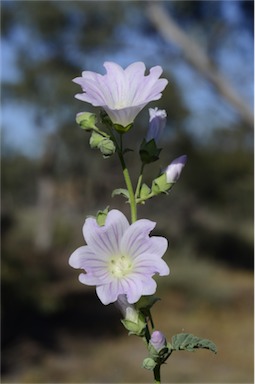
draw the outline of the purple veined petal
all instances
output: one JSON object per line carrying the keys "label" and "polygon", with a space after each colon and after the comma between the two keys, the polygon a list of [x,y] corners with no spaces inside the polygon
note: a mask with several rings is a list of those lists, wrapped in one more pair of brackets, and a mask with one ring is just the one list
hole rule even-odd
{"label": "purple veined petal", "polygon": [[125,293],[127,297],[127,301],[131,304],[136,303],[140,298],[143,294],[143,284],[141,278],[142,276],[138,274],[132,273],[122,280],[121,282],[124,292],[122,293]]}
{"label": "purple veined petal", "polygon": [[146,219],[141,219],[130,225],[130,226],[125,233],[121,241],[120,248],[122,254],[129,254],[133,259],[145,250],[148,249],[149,234],[155,227],[156,223]]}
{"label": "purple veined petal", "polygon": [[145,243],[144,252],[141,252],[140,255],[143,253],[155,254],[155,257],[160,258],[164,255],[168,247],[168,243],[167,239],[161,236],[151,236],[153,237],[149,237],[147,241]]}
{"label": "purple veined petal", "polygon": [[159,78],[162,73],[162,69],[160,66],[156,66],[152,68],[151,69],[149,75],[145,76],[141,84],[140,83],[139,91],[136,96],[135,102],[136,104],[139,100],[148,102],[153,100],[157,100],[161,97],[161,93],[169,82],[165,79],[159,79]]}
{"label": "purple veined petal", "polygon": [[100,280],[96,277],[91,274],[87,273],[86,274],[82,273],[81,273],[78,278],[81,283],[86,285],[93,286],[100,284]]}
{"label": "purple veined petal", "polygon": [[111,284],[108,284],[104,285],[98,285],[96,288],[96,292],[99,298],[104,305],[107,305],[116,301],[117,301],[118,295],[116,291],[114,290],[112,290]]}
{"label": "purple veined petal", "polygon": [[90,248],[87,246],[81,246],[73,252],[69,258],[69,265],[74,268],[78,269],[80,268],[84,268],[84,263],[85,263],[88,256],[93,258],[95,256],[93,252],[91,252]]}
{"label": "purple veined petal", "polygon": [[112,106],[113,109],[120,109],[124,107],[128,106],[128,85],[126,77],[125,72],[121,66],[116,63],[110,62],[105,62],[104,65],[107,71],[107,75],[104,78],[104,84],[108,87],[108,91],[111,95],[114,102]]}
{"label": "purple veined petal", "polygon": [[83,227],[83,231],[84,237],[87,243],[93,251],[97,254],[105,255],[107,259],[107,257],[115,255],[119,253],[120,245],[120,241],[124,233],[129,226],[128,220],[126,218],[120,211],[116,210],[111,210],[107,216],[106,221],[104,226],[99,226],[94,218],[87,218]]}
{"label": "purple veined petal", "polygon": [[150,277],[143,281],[143,295],[152,295],[156,292],[157,286],[156,282]]}
{"label": "purple veined petal", "polygon": [[[93,99],[94,103],[91,104],[95,106],[100,106],[109,105],[114,106],[115,100],[111,87],[109,87],[109,80],[107,75],[102,75],[88,71],[83,71],[81,81],[80,79],[80,84],[85,92],[86,92],[89,99]],[[99,98],[92,97],[96,93],[96,89],[98,93]],[[74,81],[77,82],[79,81]]]}
{"label": "purple veined petal", "polygon": [[88,80],[92,80],[96,82],[100,81],[100,80],[102,77],[102,75],[94,72],[92,71],[86,71],[86,70],[82,72],[82,78],[85,80],[90,79]]}
{"label": "purple veined petal", "polygon": [[106,259],[104,254],[100,254],[100,253],[95,254],[90,248],[89,246],[82,246],[75,250],[71,255],[69,259],[69,265],[77,269],[83,269],[87,271],[93,268],[105,267],[107,263],[107,259]]}
{"label": "purple veined petal", "polygon": [[120,109],[110,109],[109,107],[105,106],[104,107],[105,110],[114,124],[119,124],[125,127],[132,123],[138,114],[144,107],[147,103],[137,106],[133,106]]}
{"label": "purple veined petal", "polygon": [[104,89],[103,87],[98,85],[95,81],[89,79],[85,79],[81,77],[80,78],[76,78],[74,82],[75,82],[81,86],[83,91],[87,93],[80,94],[76,94],[75,97],[80,100],[89,102],[94,106],[101,106],[107,104],[107,98],[105,95]]}
{"label": "purple veined petal", "polygon": [[144,77],[144,75],[146,68],[144,63],[142,62],[135,62],[128,65],[129,66],[125,69],[125,73],[129,80],[131,81],[134,79],[139,80],[139,79]]}
{"label": "purple veined petal", "polygon": [[155,274],[155,273],[159,273],[160,276],[165,276],[169,274],[170,272],[169,268],[165,261],[158,256],[152,253],[144,253],[140,255],[134,260],[134,270],[139,273],[142,274],[146,275],[146,274],[151,276]]}
{"label": "purple veined petal", "polygon": [[132,64],[131,64],[126,68],[125,72],[129,86],[129,97],[130,105],[136,105],[135,101],[137,96],[138,95],[140,86],[143,81],[146,68],[144,63],[142,62],[136,62]]}

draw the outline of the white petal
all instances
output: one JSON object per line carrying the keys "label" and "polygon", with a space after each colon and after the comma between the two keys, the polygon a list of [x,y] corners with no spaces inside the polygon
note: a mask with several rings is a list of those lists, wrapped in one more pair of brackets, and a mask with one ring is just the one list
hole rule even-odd
{"label": "white petal", "polygon": [[91,252],[90,248],[87,246],[82,246],[75,250],[71,255],[69,259],[69,265],[74,268],[78,269],[79,268],[84,268],[84,263],[86,260],[88,256],[91,257],[95,256],[93,252]]}
{"label": "white petal", "polygon": [[140,219],[131,225],[127,230],[123,236],[121,243],[121,250],[122,254],[127,254],[133,258],[144,252],[148,249],[149,245],[148,241],[150,240],[149,236],[148,236],[151,231],[155,227],[156,223],[146,219]]}
{"label": "white petal", "polygon": [[69,259],[69,265],[76,269],[81,268],[87,270],[93,268],[99,267],[103,267],[105,266],[107,261],[105,257],[105,255],[99,253],[95,254],[91,249],[89,246],[82,246],[75,250],[71,255]]}
{"label": "white petal", "polygon": [[95,218],[87,218],[83,227],[83,231],[84,237],[87,243],[94,252],[96,254],[105,255],[106,257],[118,254],[120,250],[120,242],[123,235],[126,230],[129,226],[129,224],[126,218],[123,213],[117,210],[111,210],[107,216],[106,221],[104,226],[99,226],[97,223]]}
{"label": "white petal", "polygon": [[162,276],[167,276],[170,272],[169,268],[165,261],[155,254],[143,253],[136,258],[134,262],[134,271],[144,275],[148,275],[152,276],[156,273],[158,273]]}
{"label": "white petal", "polygon": [[100,280],[96,277],[90,274],[86,274],[82,273],[83,274],[80,274],[78,278],[81,283],[87,285],[91,286],[95,286],[100,283]]}
{"label": "white petal", "polygon": [[111,288],[111,284],[107,284],[105,285],[101,285],[96,287],[96,291],[99,298],[104,305],[107,305],[116,301],[118,296],[116,291],[114,289],[112,292]]}
{"label": "white petal", "polygon": [[142,279],[142,275],[138,274],[132,274],[127,277],[121,280],[121,284],[123,288],[123,294],[124,292],[127,296],[127,301],[131,304],[132,304],[138,301],[142,295],[142,290],[143,286]]}
{"label": "white petal", "polygon": [[133,123],[133,122],[135,118],[138,114],[144,107],[147,103],[137,106],[132,106],[120,109],[109,109],[111,108],[105,106],[104,108],[113,123],[116,124],[122,125],[124,127],[128,126],[129,124]]}
{"label": "white petal", "polygon": [[155,281],[151,278],[147,278],[143,283],[143,295],[151,295],[155,293],[156,291],[157,285]]}

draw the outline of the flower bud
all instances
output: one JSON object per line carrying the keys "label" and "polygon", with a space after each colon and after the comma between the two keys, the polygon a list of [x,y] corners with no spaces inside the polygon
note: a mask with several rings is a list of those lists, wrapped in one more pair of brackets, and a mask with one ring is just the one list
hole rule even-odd
{"label": "flower bud", "polygon": [[76,115],[76,121],[78,125],[80,125],[81,128],[85,130],[90,131],[93,129],[97,129],[96,125],[95,125],[97,121],[96,116],[95,114],[88,112],[81,112]]}
{"label": "flower bud", "polygon": [[145,332],[146,323],[144,318],[140,312],[136,310],[134,305],[128,303],[126,295],[122,294],[120,296],[119,294],[116,304],[122,313],[124,317],[121,321],[124,326],[129,332],[129,334],[134,334],[138,336],[143,336]]}
{"label": "flower bud", "polygon": [[169,165],[165,171],[167,182],[173,184],[171,183],[175,183],[179,178],[183,168],[185,165],[187,160],[187,156],[185,155],[184,155],[177,158]]}
{"label": "flower bud", "polygon": [[163,132],[166,124],[166,119],[167,115],[165,110],[161,110],[157,108],[149,108],[149,113],[150,117],[149,122],[149,126],[146,138],[146,142],[148,142],[153,139],[154,139],[156,143],[160,140],[159,139]]}
{"label": "flower bud", "polygon": [[150,343],[154,348],[157,351],[159,351],[166,346],[166,339],[163,333],[159,331],[154,331],[151,336]]}
{"label": "flower bud", "polygon": [[119,294],[116,304],[117,306],[120,310],[125,320],[128,320],[133,322],[136,323],[138,322],[138,312],[135,308],[135,306],[129,303],[128,304],[127,298],[125,294],[121,294],[120,296]]}
{"label": "flower bud", "polygon": [[115,153],[116,148],[114,143],[111,139],[105,138],[99,143],[98,148],[99,148],[101,152],[104,156],[106,158],[110,156]]}
{"label": "flower bud", "polygon": [[95,131],[93,131],[90,140],[90,145],[92,149],[97,148],[98,148],[106,159],[108,157],[115,153],[116,148],[115,145],[112,140],[108,138],[103,136]]}

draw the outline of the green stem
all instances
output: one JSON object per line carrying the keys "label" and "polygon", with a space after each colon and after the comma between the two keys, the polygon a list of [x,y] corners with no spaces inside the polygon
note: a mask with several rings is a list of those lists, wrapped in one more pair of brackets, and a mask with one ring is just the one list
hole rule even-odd
{"label": "green stem", "polygon": [[145,163],[142,163],[140,174],[137,184],[135,195],[136,200],[137,199],[140,193],[141,185],[143,176],[144,166],[145,168]]}
{"label": "green stem", "polygon": [[151,325],[153,331],[155,327],[154,325],[153,318],[152,317],[150,309],[149,311],[149,318]]}
{"label": "green stem", "polygon": [[153,371],[154,375],[154,383],[159,384],[161,383],[160,370],[160,365],[156,365]]}
{"label": "green stem", "polygon": [[143,198],[137,198],[136,201],[137,204],[141,203],[155,196],[155,194],[156,193],[152,192],[150,194]]}
{"label": "green stem", "polygon": [[137,206],[134,191],[129,173],[127,168],[125,162],[122,149],[122,135],[120,135],[120,146],[118,149],[118,153],[122,168],[124,177],[128,192],[129,192],[129,197],[131,212],[131,220],[133,224],[137,219]]}

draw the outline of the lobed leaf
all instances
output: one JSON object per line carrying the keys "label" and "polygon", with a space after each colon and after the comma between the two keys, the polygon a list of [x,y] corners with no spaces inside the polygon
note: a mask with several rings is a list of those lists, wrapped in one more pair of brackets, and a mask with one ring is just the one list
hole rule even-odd
{"label": "lobed leaf", "polygon": [[208,349],[215,353],[217,353],[217,348],[215,344],[210,340],[206,339],[203,339],[188,333],[179,333],[181,334],[174,335],[172,338],[172,346],[173,350],[182,350],[193,351],[196,349],[201,348]]}

